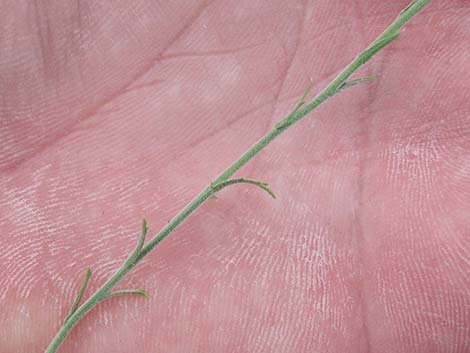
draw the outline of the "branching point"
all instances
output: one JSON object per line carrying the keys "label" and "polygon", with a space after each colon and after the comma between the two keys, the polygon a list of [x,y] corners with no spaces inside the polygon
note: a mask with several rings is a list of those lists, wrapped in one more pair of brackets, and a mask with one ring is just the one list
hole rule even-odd
{"label": "branching point", "polygon": [[313,87],[313,83],[311,79],[303,95],[296,106],[292,114],[296,112],[305,104],[308,97]]}
{"label": "branching point", "polygon": [[356,85],[366,82],[374,80],[375,80],[379,77],[376,75],[373,75],[369,76],[344,82],[338,89],[337,92],[338,93]]}

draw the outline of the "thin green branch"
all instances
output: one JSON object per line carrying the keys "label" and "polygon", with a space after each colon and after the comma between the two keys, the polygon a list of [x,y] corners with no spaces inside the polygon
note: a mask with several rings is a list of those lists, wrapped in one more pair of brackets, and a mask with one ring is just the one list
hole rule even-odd
{"label": "thin green branch", "polygon": [[132,290],[134,289],[128,289],[126,290],[117,290],[112,292],[108,294],[105,298],[106,299],[116,296],[127,295],[138,295],[142,296],[147,299],[148,299],[148,295],[146,291],[142,289]]}
{"label": "thin green branch", "polygon": [[148,233],[148,224],[146,219],[144,217],[142,221],[141,232],[137,246],[134,252],[139,254],[145,242],[147,231]]}
{"label": "thin green branch", "polygon": [[344,82],[338,89],[338,92],[336,93],[339,93],[343,91],[356,85],[360,84],[374,80],[376,80],[378,76],[374,75],[370,75],[372,76],[369,76]]}
{"label": "thin green branch", "polygon": [[64,323],[46,350],[45,353],[55,353],[65,338],[72,329],[81,319],[86,314],[99,303],[110,295],[110,290],[135,267],[137,263],[151,251],[180,224],[202,204],[214,194],[213,188],[215,184],[218,187],[232,183],[229,178],[278,136],[290,126],[298,121],[329,98],[335,95],[342,89],[349,78],[355,71],[373,57],[376,53],[396,39],[400,34],[401,28],[415,15],[431,1],[429,0],[415,0],[404,9],[390,26],[368,47],[360,54],[324,89],[306,105],[305,100],[311,90],[308,89],[295,108],[286,118],[279,123],[222,173],[177,215],[151,240],[145,245],[146,224],[144,227],[136,249],[111,278],[82,305],[75,310]]}
{"label": "thin green branch", "polygon": [[297,105],[294,109],[292,113],[294,113],[297,111],[306,103],[306,99],[307,99],[313,87],[313,83],[314,82],[310,81],[303,95],[299,101]]}
{"label": "thin green branch", "polygon": [[245,178],[239,178],[235,179],[231,179],[224,181],[223,181],[216,183],[212,183],[211,186],[214,193],[219,191],[227,186],[239,183],[246,183],[255,185],[261,188],[267,192],[271,197],[275,199],[276,197],[273,191],[270,189],[268,184],[266,183],[251,179]]}
{"label": "thin green branch", "polygon": [[83,281],[75,300],[71,308],[69,313],[64,321],[65,322],[67,322],[77,309],[83,296],[88,284],[90,278],[92,273],[90,268],[88,267],[87,267]]}

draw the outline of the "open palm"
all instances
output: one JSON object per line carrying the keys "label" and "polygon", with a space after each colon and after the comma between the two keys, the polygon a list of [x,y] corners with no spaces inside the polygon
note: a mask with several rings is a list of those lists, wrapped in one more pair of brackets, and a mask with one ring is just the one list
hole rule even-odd
{"label": "open palm", "polygon": [[[268,182],[277,195],[276,201],[251,185],[234,185],[208,202],[150,255],[120,284],[120,288],[145,288],[151,298],[117,297],[103,303],[83,319],[62,346],[61,352],[100,352],[365,353],[462,353],[470,351],[470,101],[469,76],[470,5],[464,0],[435,2],[407,26],[402,36],[362,69],[361,75],[378,74],[380,79],[341,93],[283,135],[237,174]],[[147,216],[152,235],[228,165],[291,110],[312,78],[315,93],[390,23],[408,1],[355,0],[267,1],[262,0],[166,1],[145,0],[93,1],[1,0],[0,9],[0,274],[0,353],[43,352],[68,312],[87,266],[94,270],[86,296],[108,279],[136,245],[142,216]]]}

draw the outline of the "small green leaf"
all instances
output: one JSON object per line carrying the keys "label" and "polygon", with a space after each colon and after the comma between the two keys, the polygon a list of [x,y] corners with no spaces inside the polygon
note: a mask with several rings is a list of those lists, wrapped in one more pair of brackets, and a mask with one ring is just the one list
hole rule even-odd
{"label": "small green leaf", "polygon": [[375,80],[379,77],[375,75],[370,75],[372,76],[369,76],[345,82],[338,88],[337,93],[338,93],[356,85],[366,82],[370,81]]}
{"label": "small green leaf", "polygon": [[69,313],[64,321],[64,323],[68,321],[70,317],[74,314],[78,307],[85,291],[89,280],[91,276],[92,273],[90,268],[88,267],[87,267],[82,285],[80,288],[76,298],[73,304]]}
{"label": "small green leaf", "polygon": [[142,224],[141,233],[139,239],[139,241],[135,251],[137,254],[141,250],[145,242],[147,231],[148,233],[148,224],[146,219],[144,218],[143,217]]}
{"label": "small green leaf", "polygon": [[269,195],[275,199],[276,197],[273,191],[270,189],[268,184],[266,183],[251,179],[245,178],[238,178],[236,179],[231,179],[229,180],[216,183],[211,183],[211,187],[214,193],[217,192],[226,187],[237,183],[247,183],[255,185],[261,188],[266,191]]}
{"label": "small green leaf", "polygon": [[129,289],[127,290],[120,290],[114,291],[108,294],[105,298],[106,299],[107,299],[111,297],[125,295],[138,295],[142,296],[146,299],[148,299],[149,298],[147,293],[145,290],[141,289],[133,290],[134,289]]}
{"label": "small green leaf", "polygon": [[310,80],[306,90],[294,109],[286,118],[275,124],[274,129],[279,130],[283,130],[287,128],[292,122],[292,120],[301,107],[306,103],[306,100],[312,89],[313,85],[312,81]]}
{"label": "small green leaf", "polygon": [[303,95],[298,103],[295,108],[293,112],[294,113],[298,111],[305,103],[307,98],[311,91],[313,87],[313,82],[310,80],[308,85]]}

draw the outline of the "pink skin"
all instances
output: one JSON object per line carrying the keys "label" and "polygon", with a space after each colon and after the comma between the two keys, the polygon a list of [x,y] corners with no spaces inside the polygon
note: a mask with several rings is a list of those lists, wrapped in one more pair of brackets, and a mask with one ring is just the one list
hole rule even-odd
{"label": "pink skin", "polygon": [[[100,305],[76,327],[59,352],[105,352],[362,353],[457,353],[470,352],[470,101],[469,78],[470,7],[467,0],[435,1],[408,25],[401,38],[370,62],[358,75],[379,74],[381,79],[353,88],[330,101],[287,132],[236,175],[267,181],[279,197],[275,200],[253,185],[235,185],[211,199],[142,262],[118,287],[147,289],[150,299],[120,296]],[[0,353],[43,352],[69,310],[87,265],[94,270],[87,296],[107,279],[136,245],[142,216],[147,216],[153,236],[191,198],[292,108],[312,77],[316,93],[392,21],[408,1],[342,0],[282,1],[149,1],[0,1],[0,273]]]}

